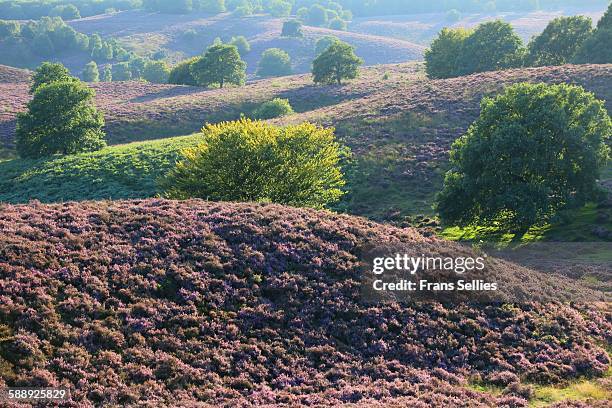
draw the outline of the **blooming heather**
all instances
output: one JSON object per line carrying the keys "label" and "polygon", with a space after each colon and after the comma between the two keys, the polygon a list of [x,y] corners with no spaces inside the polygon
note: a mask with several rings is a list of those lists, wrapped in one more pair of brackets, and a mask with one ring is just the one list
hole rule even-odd
{"label": "blooming heather", "polygon": [[[115,202],[94,202],[0,207],[0,386],[65,386],[72,392],[67,406],[144,404],[148,406],[187,405],[197,402],[219,406],[278,405],[333,405],[354,403],[360,406],[463,407],[527,406],[525,389],[514,385],[499,397],[466,388],[468,375],[502,386],[518,381],[552,383],[581,376],[593,377],[604,373],[611,363],[601,345],[610,345],[611,315],[585,306],[567,306],[560,303],[450,307],[435,303],[407,304],[363,304],[360,300],[359,246],[372,240],[403,241],[420,250],[434,246],[451,252],[454,244],[423,237],[413,230],[379,225],[363,219],[275,205],[210,203],[199,201],[146,200]],[[515,273],[518,267],[500,261],[498,268]]]}

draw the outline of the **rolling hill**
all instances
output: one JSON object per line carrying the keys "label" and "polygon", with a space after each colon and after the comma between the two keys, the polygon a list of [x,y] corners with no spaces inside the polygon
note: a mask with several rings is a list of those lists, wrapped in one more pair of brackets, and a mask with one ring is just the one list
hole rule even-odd
{"label": "rolling hill", "polygon": [[90,34],[97,32],[104,36],[114,37],[139,54],[146,55],[162,49],[166,51],[170,62],[175,63],[182,59],[201,54],[218,37],[227,42],[234,36],[244,35],[251,44],[251,52],[244,56],[249,74],[255,73],[261,54],[268,48],[282,48],[290,54],[294,71],[298,73],[309,72],[315,55],[314,51],[316,40],[326,35],[334,35],[356,47],[357,54],[364,58],[366,65],[396,63],[422,59],[425,46],[403,40],[361,33],[355,33],[312,27],[304,27],[304,38],[280,38],[284,19],[276,19],[269,16],[259,15],[239,18],[227,13],[212,16],[205,14],[172,15],[142,11],[127,11],[70,21],[70,25],[79,32]]}
{"label": "rolling hill", "polygon": [[[418,63],[366,67],[358,79],[342,86],[313,86],[309,76],[302,75],[249,82],[245,87],[213,90],[185,86],[157,85],[140,82],[99,83],[91,85],[97,91],[96,102],[105,113],[108,139],[111,145],[197,132],[205,122],[237,119],[241,113],[248,114],[262,102],[278,97],[288,98],[297,113],[275,121],[280,124],[307,120],[335,127],[339,139],[353,150],[356,160],[349,176],[350,193],[339,209],[383,221],[404,222],[406,216],[432,213],[431,205],[434,195],[440,189],[451,142],[464,132],[479,113],[479,104],[482,96],[495,94],[506,85],[522,81],[556,83],[564,82],[582,85],[600,98],[606,100],[608,109],[612,112],[612,65],[584,65],[519,69],[500,72],[491,72],[444,80],[426,80]],[[58,184],[53,173],[33,171],[25,177],[22,163],[8,162],[0,165],[5,194],[0,194],[0,201],[22,202],[34,197],[46,201],[57,196],[44,190],[26,188],[26,179],[30,186]],[[12,140],[15,112],[22,109],[28,97],[26,83],[0,83],[0,101],[10,109],[1,115],[0,129],[6,145]],[[70,166],[75,181],[82,165]],[[58,162],[45,164],[43,168],[56,168]],[[75,186],[73,191],[90,191],[89,188]],[[17,194],[22,188],[33,196]],[[79,195],[81,199],[91,199],[95,196]],[[75,199],[74,195],[68,194],[63,199]],[[117,199],[134,197],[117,195]],[[45,179],[36,179],[42,173]]]}
{"label": "rolling hill", "polygon": [[[370,303],[362,297],[363,248],[374,242],[403,243],[412,254],[437,253],[464,257],[472,252],[456,244],[424,237],[413,230],[381,225],[359,218],[265,204],[237,204],[188,201],[142,200],[56,204],[1,205],[0,223],[0,386],[69,387],[72,405],[119,405],[194,406],[304,405],[333,406],[352,403],[358,406],[526,407],[531,403],[559,401],[578,377],[589,381],[591,400],[570,406],[581,407],[607,406],[609,379],[597,379],[608,372],[611,362],[602,345],[610,345],[610,313],[593,303],[589,306],[556,302],[511,304]],[[548,299],[556,298],[567,288],[582,292],[579,282],[490,259],[491,274],[506,277],[508,293],[540,291]],[[559,391],[550,398],[542,384],[557,384]]]}

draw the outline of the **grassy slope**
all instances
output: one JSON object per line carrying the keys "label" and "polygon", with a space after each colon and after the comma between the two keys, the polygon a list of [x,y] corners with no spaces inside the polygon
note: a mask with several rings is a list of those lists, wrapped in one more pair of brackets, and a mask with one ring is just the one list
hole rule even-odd
{"label": "grassy slope", "polygon": [[126,145],[111,146],[97,152],[61,157],[55,157],[44,160],[13,160],[0,163],[0,202],[25,202],[34,199],[44,202],[56,202],[89,199],[95,200],[149,197],[157,194],[156,180],[173,164],[180,149],[197,144],[196,136],[186,136],[155,141],[137,142]]}

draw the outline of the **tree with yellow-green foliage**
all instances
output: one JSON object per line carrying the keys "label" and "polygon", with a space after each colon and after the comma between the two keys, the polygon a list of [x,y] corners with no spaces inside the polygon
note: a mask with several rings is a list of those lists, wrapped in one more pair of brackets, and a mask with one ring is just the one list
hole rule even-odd
{"label": "tree with yellow-green foliage", "polygon": [[342,188],[345,183],[341,168],[341,161],[345,151],[336,141],[333,128],[324,128],[308,123],[283,127],[279,127],[260,121],[244,119],[237,121],[204,126],[201,145],[185,150],[182,158],[161,184],[166,196],[175,199],[201,198],[216,201],[269,201],[293,206],[321,208],[337,201],[343,194]]}

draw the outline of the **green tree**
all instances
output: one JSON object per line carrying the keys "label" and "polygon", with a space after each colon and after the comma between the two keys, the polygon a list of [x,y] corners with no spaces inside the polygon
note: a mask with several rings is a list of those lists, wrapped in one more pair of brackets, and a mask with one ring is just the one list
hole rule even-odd
{"label": "green tree", "polygon": [[86,64],[85,68],[82,73],[83,80],[87,82],[98,82],[99,80],[99,72],[97,64],[93,61],[92,61],[87,64]]}
{"label": "green tree", "polygon": [[113,81],[127,81],[132,79],[132,73],[129,66],[128,62],[122,62],[114,65],[112,72],[112,77]]}
{"label": "green tree", "polygon": [[541,34],[533,38],[528,45],[528,61],[531,66],[562,65],[573,60],[577,51],[581,46],[583,42],[591,36],[592,32],[592,22],[590,18],[582,16],[574,16],[570,17],[559,17],[552,20]]}
{"label": "green tree", "polygon": [[36,158],[58,153],[65,154],[97,150],[105,146],[103,128],[104,122],[102,114],[98,112],[93,103],[94,91],[86,86],[81,81],[70,81],[46,83],[38,87],[34,93],[32,100],[27,104],[27,111],[18,115],[16,135],[16,147],[19,154],[22,158]]}
{"label": "green tree", "polygon": [[51,10],[49,15],[54,16],[58,16],[67,21],[68,20],[77,19],[81,18],[79,10],[76,6],[72,4],[66,5],[59,5],[55,7]]}
{"label": "green tree", "polygon": [[236,46],[237,49],[241,57],[242,57],[249,53],[251,49],[251,47],[247,39],[243,36],[239,36],[235,37],[232,37],[230,44]]}
{"label": "green tree", "polygon": [[99,34],[95,33],[93,34],[92,34],[89,40],[89,48],[92,58],[94,55],[94,49],[101,49],[102,47],[102,40]]}
{"label": "green tree", "polygon": [[313,78],[315,83],[331,84],[334,83],[341,84],[342,80],[347,79],[353,79],[357,77],[359,65],[363,64],[363,60],[354,54],[354,48],[350,45],[341,41],[336,41],[330,45],[327,49],[316,58],[313,63]]}
{"label": "green tree", "polygon": [[208,13],[215,14],[221,13],[226,11],[225,4],[225,0],[199,0],[199,9],[204,12]]}
{"label": "green tree", "polygon": [[142,77],[148,82],[157,83],[167,83],[170,71],[166,63],[162,61],[147,61],[144,68]]}
{"label": "green tree", "polygon": [[296,12],[296,18],[303,22],[307,20],[309,11],[307,7],[300,7]]}
{"label": "green tree", "polygon": [[303,37],[302,24],[299,20],[288,20],[283,23],[282,31],[280,36],[287,37],[296,37],[298,38]]}
{"label": "green tree", "polygon": [[14,21],[8,21],[0,20],[0,40],[13,37],[18,37],[21,31],[21,28],[20,24]]}
{"label": "green tree", "polygon": [[612,27],[612,3],[610,3],[606,11],[597,24],[597,29],[611,29]]}
{"label": "green tree", "polygon": [[471,32],[465,29],[454,29],[444,28],[432,42],[430,48],[425,51],[426,72],[429,78],[448,78],[458,76],[459,72],[457,64],[458,56],[461,52],[465,41],[469,36]]}
{"label": "green tree", "polygon": [[94,45],[92,52],[92,56],[94,60],[103,61],[111,61],[113,58],[113,48],[111,44],[107,42],[102,42],[101,45]]}
{"label": "green tree", "polygon": [[294,113],[288,99],[276,98],[272,100],[264,103],[256,109],[253,113],[253,117],[256,119],[264,120],[276,118],[280,117]]}
{"label": "green tree", "polygon": [[143,74],[147,60],[144,58],[134,54],[132,54],[128,61],[128,65],[131,72],[131,78],[135,79],[142,78]]}
{"label": "green tree", "polygon": [[272,16],[277,17],[288,17],[291,13],[292,5],[290,2],[281,0],[269,0],[268,4],[266,8]]}
{"label": "green tree", "polygon": [[315,44],[315,53],[317,56],[324,52],[333,42],[340,41],[339,37],[327,35],[318,39]]}
{"label": "green tree", "polygon": [[323,26],[327,25],[328,19],[328,13],[326,9],[322,5],[318,4],[315,4],[310,7],[308,14],[306,22],[310,25],[317,26]]}
{"label": "green tree", "polygon": [[451,152],[451,169],[445,177],[444,187],[437,200],[437,209],[443,222],[449,225],[477,225],[495,227],[522,235],[531,226],[544,224],[562,209],[580,207],[594,195],[600,168],[609,157],[609,139],[612,132],[612,123],[603,103],[580,87],[565,84],[555,85],[521,83],[511,86],[495,98],[484,98],[481,105],[481,114],[465,134],[453,144]]}
{"label": "green tree", "polygon": [[597,27],[590,37],[583,42],[574,59],[574,62],[579,63],[590,63],[601,64],[612,63],[612,39],[612,3],[611,3],[604,15],[598,22]]}
{"label": "green tree", "polygon": [[41,34],[36,34],[32,42],[32,48],[35,53],[41,56],[50,56],[54,54],[55,50],[53,43],[49,37],[46,33],[39,33]]}
{"label": "green tree", "polygon": [[112,70],[110,64],[106,64],[104,68],[101,75],[101,81],[105,82],[109,82],[112,81]]}
{"label": "green tree", "polygon": [[182,61],[171,69],[168,80],[168,83],[172,84],[196,86],[197,82],[195,78],[191,72],[191,66],[196,62],[202,59],[202,57],[193,57],[193,58]]}
{"label": "green tree", "polygon": [[258,64],[257,75],[263,77],[269,77],[289,75],[291,74],[291,60],[289,54],[283,50],[278,48],[272,48],[265,50]]}
{"label": "green tree", "polygon": [[31,95],[42,85],[54,82],[77,81],[77,79],[70,75],[70,72],[60,63],[44,62],[36,69],[31,80],[33,81],[29,91]]}
{"label": "green tree", "polygon": [[497,19],[496,21],[480,24],[472,34],[466,38],[463,44],[462,50],[459,54],[457,63],[459,72],[462,75],[478,72],[491,71],[504,69],[521,66],[523,61],[525,52],[521,38],[515,33],[511,25]]}
{"label": "green tree", "polygon": [[161,184],[168,197],[182,199],[195,197],[218,201],[259,201],[264,200],[288,205],[321,208],[338,200],[343,194],[341,189],[345,183],[340,165],[343,152],[334,137],[333,129],[323,128],[307,123],[285,127],[278,127],[262,122],[243,119],[239,121],[206,126],[203,130],[202,143],[197,147],[184,151],[182,159]]}
{"label": "green tree", "polygon": [[246,63],[241,59],[236,46],[223,44],[210,46],[202,58],[194,62],[191,66],[190,70],[198,85],[207,86],[218,84],[222,89],[226,83],[241,85],[245,82],[246,76]]}
{"label": "green tree", "polygon": [[345,31],[347,30],[347,23],[343,20],[340,18],[333,18],[329,23],[329,28],[334,30]]}

